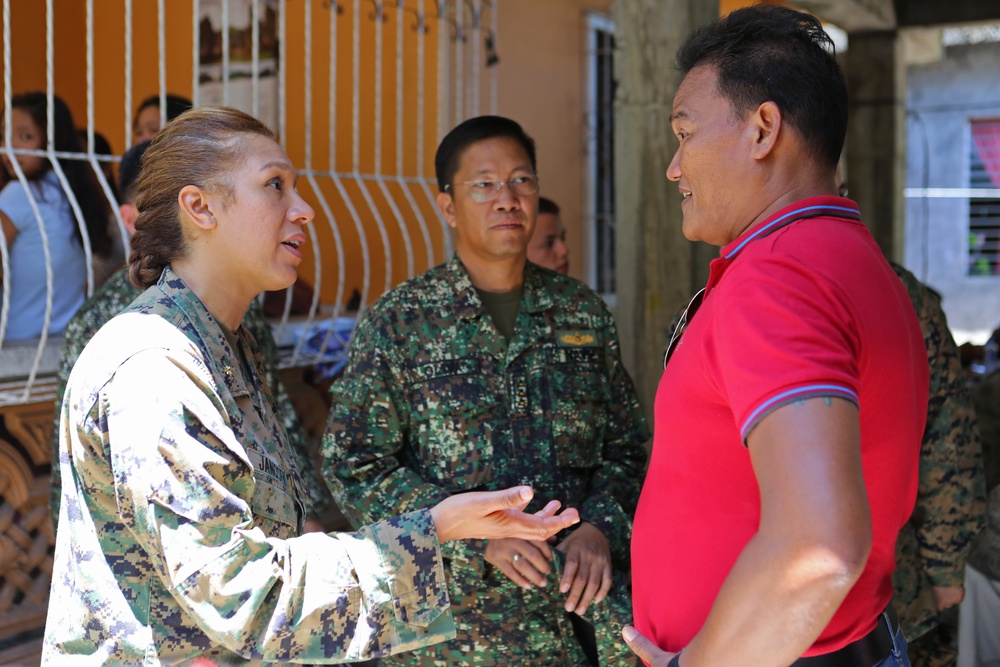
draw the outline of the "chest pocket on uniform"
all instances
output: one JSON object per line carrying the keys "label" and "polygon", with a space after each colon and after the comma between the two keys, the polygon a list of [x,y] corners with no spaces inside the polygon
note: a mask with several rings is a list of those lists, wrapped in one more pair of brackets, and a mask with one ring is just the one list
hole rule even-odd
{"label": "chest pocket on uniform", "polygon": [[255,484],[251,507],[255,517],[255,524],[263,530],[268,537],[287,539],[297,534],[298,508],[290,493],[291,483],[287,473],[276,459],[252,449],[247,452],[254,464],[255,472]]}
{"label": "chest pocket on uniform", "polygon": [[277,451],[281,445],[276,440],[277,435],[273,429],[274,424],[265,424],[255,411],[251,398],[247,395],[236,396],[240,412],[238,419],[234,419],[233,429],[238,441],[243,444],[254,471],[254,488],[250,500],[255,525],[263,530],[267,536],[285,539],[295,536],[298,532],[299,509],[296,500],[295,483]]}
{"label": "chest pocket on uniform", "polygon": [[595,468],[601,461],[603,439],[607,420],[607,405],[610,395],[603,359],[603,349],[591,348],[575,350],[556,350],[552,361],[546,369],[552,411],[551,428],[557,460],[560,466],[579,468]]}
{"label": "chest pocket on uniform", "polygon": [[414,370],[415,381],[408,386],[410,403],[412,407],[411,426],[418,459],[416,463],[424,479],[452,491],[460,491],[483,486],[493,478],[494,428],[498,403],[486,379],[480,374],[478,360],[466,358],[426,364]]}

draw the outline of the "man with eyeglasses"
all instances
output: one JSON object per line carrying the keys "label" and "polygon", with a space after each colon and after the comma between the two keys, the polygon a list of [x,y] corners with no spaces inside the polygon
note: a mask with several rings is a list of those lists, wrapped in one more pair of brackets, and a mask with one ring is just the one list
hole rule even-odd
{"label": "man with eyeglasses", "polygon": [[368,311],[358,328],[344,376],[333,388],[333,405],[324,444],[324,473],[346,515],[356,523],[430,505],[461,490],[502,488],[515,482],[533,485],[538,498],[557,497],[580,510],[581,526],[550,543],[513,540],[465,541],[444,549],[457,635],[453,641],[384,660],[389,665],[565,666],[637,664],[616,633],[631,614],[622,571],[628,568],[628,543],[646,457],[642,443],[650,436],[631,381],[621,363],[614,321],[602,300],[582,283],[526,262],[526,249],[536,221],[538,194],[534,143],[516,122],[492,115],[464,121],[444,138],[437,151],[438,207],[455,235],[456,257],[389,292]]}

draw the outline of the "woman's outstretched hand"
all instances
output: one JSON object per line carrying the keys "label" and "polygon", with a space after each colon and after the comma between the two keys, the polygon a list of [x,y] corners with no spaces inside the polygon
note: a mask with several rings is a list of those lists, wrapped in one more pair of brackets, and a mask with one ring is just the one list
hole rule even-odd
{"label": "woman's outstretched hand", "polygon": [[470,492],[453,495],[430,509],[440,542],[463,539],[485,539],[518,538],[523,540],[542,541],[579,521],[578,511],[572,507],[559,514],[555,514],[560,506],[559,501],[552,500],[541,510],[534,514],[527,514],[523,511],[533,497],[533,490],[527,485],[494,492]]}

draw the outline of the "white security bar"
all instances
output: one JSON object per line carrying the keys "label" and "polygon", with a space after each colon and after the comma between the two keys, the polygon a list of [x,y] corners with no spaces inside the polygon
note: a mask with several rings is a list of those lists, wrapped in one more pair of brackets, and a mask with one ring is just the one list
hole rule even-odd
{"label": "white security bar", "polygon": [[[143,75],[156,84],[162,126],[167,120],[167,94],[189,95],[196,106],[217,99],[274,122],[281,143],[298,164],[318,220],[306,228],[313,245],[311,276],[313,294],[307,313],[292,315],[292,287],[285,294],[282,317],[275,324],[276,338],[286,346],[284,365],[312,364],[346,352],[350,335],[332,325],[307,344],[306,333],[330,320],[361,314],[382,292],[453,255],[451,231],[436,212],[437,185],[426,158],[437,146],[428,128],[439,138],[468,116],[497,111],[497,73],[492,61],[498,42],[497,0],[303,0],[290,5],[286,0],[191,0],[191,75],[173,68],[189,66],[176,56],[176,6],[164,0],[123,0],[117,7],[92,0],[59,0],[86,5],[86,64],[59,60],[54,40],[55,0],[46,0],[46,89],[49,127],[54,122],[55,68],[78,69],[86,79],[86,111],[76,116],[87,143],[81,153],[56,150],[52,132],[41,150],[17,150],[10,145],[12,100],[15,62],[11,36],[21,34],[11,20],[13,0],[3,0],[4,38],[4,151],[21,186],[29,183],[15,156],[36,155],[48,159],[72,210],[83,239],[82,248],[88,268],[87,295],[97,286],[92,249],[83,214],[61,166],[69,159],[90,165],[112,210],[126,257],[129,251],[128,236],[114,199],[114,188],[100,166],[114,160],[132,143],[136,96],[135,44],[156,46],[156,74]],[[10,317],[11,280],[2,281],[0,312],[0,406],[51,398],[62,337],[49,335],[57,277],[44,220],[30,188],[24,188],[40,231],[47,298],[42,332],[37,340],[13,343],[3,340]],[[122,75],[98,76],[94,28],[103,26],[101,12],[120,11],[125,23]],[[216,56],[221,41],[221,75],[217,88],[207,88],[202,79],[200,31],[207,11],[212,17]],[[123,113],[122,135],[114,156],[98,155],[95,138],[107,109],[98,103],[110,98]],[[304,57],[304,89],[289,89],[289,55]],[[11,250],[0,236],[0,270],[11,276]],[[192,83],[190,91],[167,89],[178,73]],[[328,138],[319,137],[313,122],[317,116],[326,120]],[[322,38],[328,39],[330,53],[319,56],[313,46]],[[327,164],[317,164],[316,146],[328,149]],[[155,15],[156,26],[135,23],[139,16]],[[276,72],[264,57],[277,47]],[[326,66],[329,61],[329,76],[315,77],[314,67]],[[357,311],[345,312],[353,286]],[[289,11],[303,20],[290,30]],[[435,87],[428,87],[428,73],[437,72]],[[338,162],[337,146],[351,147]],[[318,11],[328,11],[328,20],[315,21]],[[382,252],[371,245],[375,233]],[[373,106],[370,118],[360,113]]]}
{"label": "white security bar", "polygon": [[905,198],[957,198],[961,199],[980,198],[1000,198],[1000,188],[905,188],[903,194]]}
{"label": "white security bar", "polygon": [[[95,134],[94,127],[95,123],[94,102],[95,93],[94,66],[94,0],[87,0],[87,125],[86,129],[87,137],[87,159],[98,179],[100,185],[108,202],[112,203],[111,208],[123,245],[125,259],[129,258],[129,238],[118,207],[115,203],[115,196],[95,153]],[[161,103],[161,109],[166,106]]]}

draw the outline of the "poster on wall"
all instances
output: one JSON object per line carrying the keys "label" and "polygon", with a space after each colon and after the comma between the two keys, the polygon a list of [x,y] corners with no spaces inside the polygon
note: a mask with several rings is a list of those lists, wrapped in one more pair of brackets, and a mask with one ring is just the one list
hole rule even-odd
{"label": "poster on wall", "polygon": [[[254,113],[252,76],[254,71],[252,22],[254,1],[258,3],[259,40],[257,68],[258,82],[258,118],[274,130],[278,130],[278,0],[199,0],[199,77],[198,100],[200,104],[227,104],[248,113]],[[224,72],[223,43],[224,19],[228,18],[229,44],[228,72]],[[228,4],[228,17],[224,16],[223,2]],[[226,101],[225,79],[228,78],[228,101]]]}

